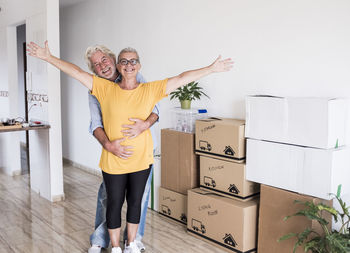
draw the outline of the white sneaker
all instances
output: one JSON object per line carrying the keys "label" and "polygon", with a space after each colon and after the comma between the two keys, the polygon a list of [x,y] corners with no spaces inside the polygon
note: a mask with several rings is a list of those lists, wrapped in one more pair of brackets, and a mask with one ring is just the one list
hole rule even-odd
{"label": "white sneaker", "polygon": [[100,253],[102,248],[102,247],[97,245],[93,245],[88,249],[88,253]]}
{"label": "white sneaker", "polygon": [[113,247],[111,253],[122,253],[122,249],[119,247]]}
{"label": "white sneaker", "polygon": [[135,239],[134,241],[139,249],[141,251],[145,251],[146,249],[143,243],[141,243],[143,242]]}
{"label": "white sneaker", "polygon": [[124,253],[141,253],[141,252],[135,242],[132,242],[128,245],[130,246],[125,246]]}

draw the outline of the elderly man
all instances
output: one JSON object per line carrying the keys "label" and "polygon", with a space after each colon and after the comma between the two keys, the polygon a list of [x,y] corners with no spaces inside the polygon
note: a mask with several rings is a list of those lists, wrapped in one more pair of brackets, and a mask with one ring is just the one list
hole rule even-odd
{"label": "elderly man", "polygon": [[[128,159],[132,154],[132,147],[120,145],[124,139],[109,140],[103,128],[102,118],[100,105],[96,98],[89,93],[89,103],[91,116],[90,131],[106,150],[123,159]],[[88,66],[91,71],[100,77],[116,82],[120,82],[121,78],[116,69],[116,57],[114,53],[104,46],[98,45],[90,47],[86,50],[85,58]],[[105,186],[102,181],[98,194],[97,206],[95,222],[95,230],[90,238],[91,247],[88,252],[91,253],[97,253],[101,252],[101,248],[107,248],[110,241],[106,223],[106,205],[107,199]],[[124,125],[125,129],[123,132],[125,137],[134,138],[153,125],[158,119],[159,112],[157,104],[153,111],[145,121],[135,118],[130,119],[135,124],[129,125]],[[152,177],[153,167],[147,181],[144,193],[142,199],[141,216],[135,242],[141,252],[146,249],[141,241],[144,234],[145,223]],[[146,82],[140,74],[137,77],[137,81],[141,83]],[[125,228],[124,235],[124,240],[127,240],[127,232]],[[154,145],[156,145],[154,134],[151,127]]]}
{"label": "elderly man", "polygon": [[[47,40],[44,48],[31,41],[27,48],[28,54],[51,64],[77,80],[92,92],[100,102],[108,137],[124,139],[123,132],[129,137],[126,143],[134,145],[134,156],[130,151],[130,147],[125,147],[125,156],[116,157],[113,153],[103,149],[100,162],[106,190],[108,194],[107,219],[107,225],[114,253],[123,253],[120,245],[121,209],[126,197],[128,203],[127,218],[128,238],[125,246],[124,253],[141,253],[135,242],[140,221],[142,196],[152,168],[153,161],[153,144],[151,132],[147,130],[135,139],[129,139],[135,135],[130,127],[127,131],[123,128],[132,126],[121,126],[119,122],[130,120],[128,115],[138,115],[141,119],[146,119],[152,111],[158,101],[166,97],[172,92],[183,85],[214,73],[226,72],[232,69],[233,61],[229,58],[222,60],[220,56],[210,65],[197,69],[185,71],[178,75],[161,80],[145,83],[139,83],[136,77],[141,67],[138,55],[135,49],[125,48],[119,53],[117,67],[122,76],[121,82],[117,85],[112,81],[95,76],[82,70],[76,65],[53,56],[50,52]],[[111,67],[104,67],[103,58],[98,65],[103,67],[101,73],[107,74],[111,72]]]}

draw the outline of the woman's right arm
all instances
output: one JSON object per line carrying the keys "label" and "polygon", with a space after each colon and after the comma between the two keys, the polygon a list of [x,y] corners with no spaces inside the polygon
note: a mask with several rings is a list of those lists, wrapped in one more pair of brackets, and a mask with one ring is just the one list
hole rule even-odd
{"label": "woman's right arm", "polygon": [[35,43],[34,42],[30,42],[30,44],[27,44],[27,50],[29,55],[38,58],[47,62],[69,75],[80,82],[90,90],[92,90],[93,82],[93,77],[91,74],[84,71],[82,69],[75,65],[71,63],[62,60],[52,55],[51,54],[48,46],[48,42],[46,40],[45,44],[45,48],[43,48],[39,46]]}

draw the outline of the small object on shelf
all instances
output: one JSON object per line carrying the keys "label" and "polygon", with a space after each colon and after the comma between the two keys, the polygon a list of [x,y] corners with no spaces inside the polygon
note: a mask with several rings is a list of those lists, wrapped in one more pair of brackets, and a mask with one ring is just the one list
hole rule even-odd
{"label": "small object on shelf", "polygon": [[9,120],[9,118],[1,118],[0,121],[1,124],[6,124]]}
{"label": "small object on shelf", "polygon": [[46,125],[42,122],[37,120],[31,120],[29,123],[30,128],[31,127],[42,126]]}
{"label": "small object on shelf", "polygon": [[198,109],[192,108],[194,109],[182,109],[178,107],[172,110],[172,119],[173,117],[172,124],[172,129],[178,131],[191,133],[195,131],[195,124],[196,120],[201,119],[208,117],[208,114],[206,109]]}
{"label": "small object on shelf", "polygon": [[18,117],[16,118],[1,118],[0,121],[1,125],[6,126],[20,125],[24,120],[22,119],[24,118]]}

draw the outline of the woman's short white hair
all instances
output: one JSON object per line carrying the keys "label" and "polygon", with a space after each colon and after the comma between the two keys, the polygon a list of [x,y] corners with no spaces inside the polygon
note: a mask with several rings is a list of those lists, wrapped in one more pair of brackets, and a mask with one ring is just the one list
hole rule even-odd
{"label": "woman's short white hair", "polygon": [[119,54],[118,57],[118,62],[119,62],[121,54],[126,53],[135,53],[137,56],[138,61],[140,62],[140,60],[137,50],[133,48],[129,47],[122,49]]}
{"label": "woman's short white hair", "polygon": [[96,74],[94,68],[94,67],[91,63],[91,56],[97,51],[99,51],[111,57],[114,61],[116,64],[116,56],[110,49],[103,45],[94,45],[96,46],[91,46],[86,49],[85,56],[85,60],[90,70]]}

